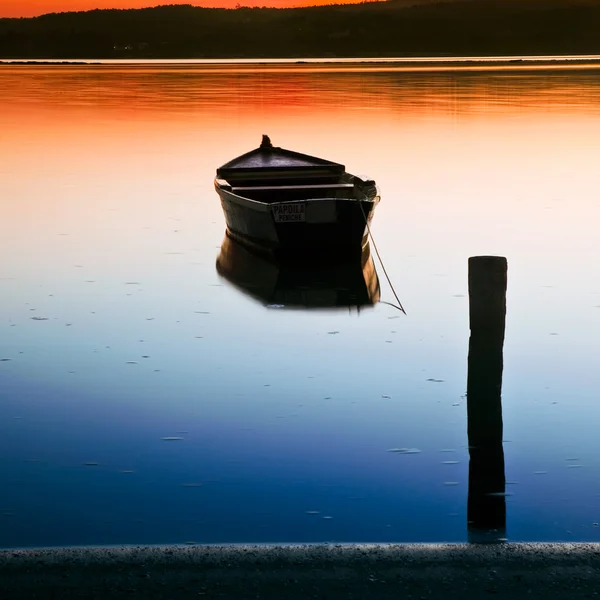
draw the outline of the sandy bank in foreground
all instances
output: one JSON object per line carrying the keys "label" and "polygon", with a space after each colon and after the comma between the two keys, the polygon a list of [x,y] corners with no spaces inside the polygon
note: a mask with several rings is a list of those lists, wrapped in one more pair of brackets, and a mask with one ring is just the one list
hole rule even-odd
{"label": "sandy bank in foreground", "polygon": [[332,599],[425,599],[508,598],[518,600],[526,598],[565,599],[595,598],[600,596],[600,544],[506,544],[485,546],[461,545],[384,545],[216,546],[17,550],[0,551],[0,598],[4,600],[38,598],[64,598],[70,600],[85,598],[189,598]]}

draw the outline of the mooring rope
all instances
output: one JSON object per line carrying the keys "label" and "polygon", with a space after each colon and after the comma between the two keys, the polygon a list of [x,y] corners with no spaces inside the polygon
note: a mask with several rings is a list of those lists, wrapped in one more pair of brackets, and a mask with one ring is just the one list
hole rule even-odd
{"label": "mooring rope", "polygon": [[382,304],[386,304],[391,306],[401,311],[406,315],[407,314],[396,292],[385,267],[370,228],[368,220],[365,213],[362,205],[362,201],[358,199],[359,206],[360,206],[367,229],[369,237],[372,243],[376,253],[378,259],[380,263],[384,274],[393,293],[398,305],[394,305],[393,303],[385,301],[381,301]]}

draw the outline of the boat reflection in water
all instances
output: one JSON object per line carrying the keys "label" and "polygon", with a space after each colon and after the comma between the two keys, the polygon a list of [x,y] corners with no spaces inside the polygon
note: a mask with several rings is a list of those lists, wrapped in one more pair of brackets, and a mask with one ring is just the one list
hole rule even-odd
{"label": "boat reflection in water", "polygon": [[361,254],[350,259],[328,258],[307,261],[297,257],[282,257],[278,259],[251,251],[226,235],[216,262],[217,272],[238,289],[269,307],[278,308],[330,309],[343,308],[361,308],[375,305],[380,300],[380,289],[378,277],[368,243],[364,248]]}

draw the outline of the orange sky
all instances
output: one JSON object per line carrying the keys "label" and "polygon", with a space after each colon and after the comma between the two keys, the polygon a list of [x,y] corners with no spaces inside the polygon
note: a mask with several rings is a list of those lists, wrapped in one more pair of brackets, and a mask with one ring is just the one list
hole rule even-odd
{"label": "orange sky", "polygon": [[30,17],[52,12],[79,11],[85,10],[113,8],[139,8],[150,7],[162,4],[189,4],[206,7],[211,6],[232,8],[239,3],[244,6],[257,6],[280,7],[340,3],[345,3],[353,0],[156,0],[152,1],[144,0],[0,0],[0,17]]}

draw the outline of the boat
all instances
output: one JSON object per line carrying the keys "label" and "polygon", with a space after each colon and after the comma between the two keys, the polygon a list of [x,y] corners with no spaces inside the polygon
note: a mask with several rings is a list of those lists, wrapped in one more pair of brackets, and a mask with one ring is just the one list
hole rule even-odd
{"label": "boat", "polygon": [[369,225],[380,198],[378,187],[372,179],[348,173],[342,164],[273,146],[268,135],[264,135],[258,148],[235,158],[217,169],[214,185],[220,198],[226,222],[226,235],[254,249],[274,254],[301,253],[306,256],[326,253],[345,254],[355,251],[358,256],[368,241]]}
{"label": "boat", "polygon": [[374,306],[380,299],[380,286],[369,244],[364,247],[362,253],[353,260],[340,260],[333,257],[316,261],[296,256],[277,257],[253,250],[226,235],[216,262],[216,269],[220,276],[246,295],[268,308],[289,309],[360,309]]}

